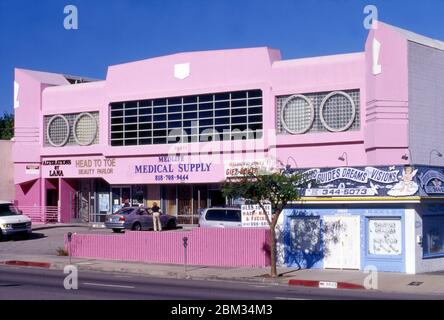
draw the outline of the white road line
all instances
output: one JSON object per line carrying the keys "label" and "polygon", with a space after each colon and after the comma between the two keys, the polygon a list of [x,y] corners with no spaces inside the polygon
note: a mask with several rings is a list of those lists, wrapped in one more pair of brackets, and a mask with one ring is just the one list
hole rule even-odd
{"label": "white road line", "polygon": [[310,300],[308,299],[300,298],[286,297],[274,297],[274,299],[283,300]]}
{"label": "white road line", "polygon": [[249,285],[250,287],[263,288],[269,288],[272,286],[262,285]]}
{"label": "white road line", "polygon": [[118,285],[107,284],[95,283],[83,283],[84,285],[97,286],[108,287],[125,288],[133,289],[136,287],[132,286]]}

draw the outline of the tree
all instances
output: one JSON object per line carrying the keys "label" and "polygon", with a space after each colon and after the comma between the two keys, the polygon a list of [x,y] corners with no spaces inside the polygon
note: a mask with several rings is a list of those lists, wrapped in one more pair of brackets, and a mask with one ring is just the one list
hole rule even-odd
{"label": "tree", "polygon": [[0,118],[0,140],[11,140],[14,135],[14,115],[6,112]]}
{"label": "tree", "polygon": [[[239,177],[228,179],[223,186],[222,191],[225,196],[231,198],[244,198],[248,203],[259,205],[265,216],[270,228],[270,250],[271,272],[271,277],[277,277],[276,258],[276,225],[280,215],[287,204],[292,201],[296,201],[300,199],[300,190],[304,187],[305,182],[301,174],[294,172],[288,167],[273,172],[262,170],[251,170]],[[264,205],[270,203],[272,210],[272,216],[270,220]]]}

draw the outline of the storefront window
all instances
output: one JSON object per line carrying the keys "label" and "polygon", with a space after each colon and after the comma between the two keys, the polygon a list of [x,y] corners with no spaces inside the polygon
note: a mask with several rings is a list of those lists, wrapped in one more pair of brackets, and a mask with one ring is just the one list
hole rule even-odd
{"label": "storefront window", "polygon": [[423,243],[424,255],[444,254],[444,215],[440,215],[438,216],[424,216],[423,221]]}
{"label": "storefront window", "polygon": [[402,237],[401,218],[370,218],[368,221],[368,253],[375,255],[402,255]]}

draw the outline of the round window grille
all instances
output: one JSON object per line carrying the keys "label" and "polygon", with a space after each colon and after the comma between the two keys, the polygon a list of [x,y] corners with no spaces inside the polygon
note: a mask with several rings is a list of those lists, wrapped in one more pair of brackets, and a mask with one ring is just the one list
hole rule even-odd
{"label": "round window grille", "polygon": [[288,98],[284,101],[280,116],[282,125],[284,129],[288,132],[292,134],[301,134],[307,132],[311,127],[314,121],[315,113],[314,107],[311,101],[306,97],[302,95],[293,95]]}
{"label": "round window grille", "polygon": [[68,120],[62,115],[54,115],[49,121],[47,127],[47,133],[46,131],[48,141],[52,146],[56,147],[60,147],[64,145],[68,142],[70,132],[70,128]]}
{"label": "round window grille", "polygon": [[354,102],[350,95],[344,92],[340,91],[335,91],[337,92],[332,92],[325,97],[322,102],[320,108],[320,119],[324,127],[330,131],[335,132],[345,131],[351,127],[356,117],[356,107]]}
{"label": "round window grille", "polygon": [[97,134],[97,124],[96,120],[92,114],[88,113],[81,113],[76,117],[73,128],[73,132],[74,138],[77,143],[78,144],[83,146],[90,145],[94,142]]}

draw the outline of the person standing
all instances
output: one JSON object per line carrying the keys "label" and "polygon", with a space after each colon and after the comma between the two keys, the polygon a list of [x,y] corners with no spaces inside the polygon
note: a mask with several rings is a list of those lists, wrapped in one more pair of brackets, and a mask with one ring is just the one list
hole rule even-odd
{"label": "person standing", "polygon": [[162,231],[162,228],[160,219],[160,215],[161,213],[160,208],[157,204],[157,202],[153,202],[153,206],[152,206],[151,210],[153,214],[153,223],[154,231]]}

